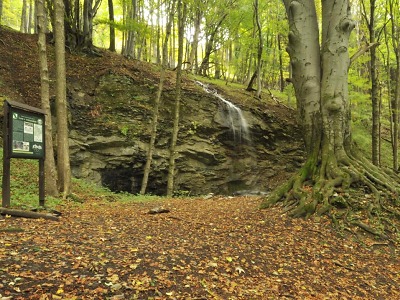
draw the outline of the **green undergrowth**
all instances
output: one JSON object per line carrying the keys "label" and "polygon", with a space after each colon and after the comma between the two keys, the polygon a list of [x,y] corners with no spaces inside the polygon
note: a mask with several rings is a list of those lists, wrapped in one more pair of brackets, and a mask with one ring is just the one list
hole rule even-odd
{"label": "green undergrowth", "polygon": [[117,201],[126,202],[134,201],[139,202],[144,202],[160,200],[162,199],[162,197],[149,194],[141,195],[137,194],[137,195],[126,192],[115,193],[108,189],[108,188],[91,183],[82,179],[73,178],[72,182],[73,184],[73,194],[68,198],[79,202],[83,202],[87,200],[93,199],[97,199],[104,200],[109,202],[113,202]]}
{"label": "green undergrowth", "polygon": [[[28,159],[19,159],[13,158],[11,160],[10,183],[10,192],[11,196],[10,203],[10,208],[23,209],[31,209],[39,207],[39,171],[38,160]],[[148,195],[135,195],[127,193],[114,193],[108,189],[86,181],[85,180],[73,178],[72,183],[72,194],[68,196],[67,200],[63,200],[61,196],[57,197],[46,196],[45,201],[45,207],[49,209],[57,209],[65,204],[65,201],[70,202],[74,202],[78,204],[91,200],[106,201],[111,202],[120,201],[127,202],[131,201],[142,202],[152,201],[162,199],[158,196]],[[1,162],[0,167],[0,180],[2,183],[3,175],[3,165]],[[3,152],[0,147],[0,158],[3,162]]]}

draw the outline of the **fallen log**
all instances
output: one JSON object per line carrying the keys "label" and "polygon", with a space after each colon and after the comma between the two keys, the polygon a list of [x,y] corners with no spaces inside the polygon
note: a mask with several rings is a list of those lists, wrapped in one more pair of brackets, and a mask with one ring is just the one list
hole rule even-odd
{"label": "fallen log", "polygon": [[3,215],[8,215],[16,217],[32,218],[39,219],[37,218],[42,218],[44,219],[58,221],[59,219],[58,217],[52,214],[46,213],[41,213],[29,211],[18,210],[14,209],[10,209],[1,207],[0,210],[0,214]]}

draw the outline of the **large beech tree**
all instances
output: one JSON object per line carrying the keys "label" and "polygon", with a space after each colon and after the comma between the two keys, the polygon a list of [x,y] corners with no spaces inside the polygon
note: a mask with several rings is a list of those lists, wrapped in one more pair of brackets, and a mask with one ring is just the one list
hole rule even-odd
{"label": "large beech tree", "polygon": [[[379,231],[374,224],[382,224],[382,214],[399,216],[397,194],[399,190],[399,177],[391,171],[386,171],[374,165],[360,154],[352,141],[350,123],[350,106],[348,94],[348,70],[350,62],[348,51],[349,36],[355,25],[350,15],[350,5],[348,0],[322,0],[322,33],[319,32],[318,19],[314,0],[283,0],[289,23],[289,40],[287,50],[290,56],[293,73],[292,81],[295,89],[299,117],[303,130],[307,159],[300,171],[285,184],[275,190],[263,203],[264,208],[283,200],[294,216],[307,216],[315,213],[322,214],[326,213],[346,224],[356,225],[377,235],[386,235],[385,231]],[[353,197],[348,191],[355,186],[364,188],[362,195],[369,194],[365,199]],[[388,222],[385,228],[390,230],[393,223]]]}

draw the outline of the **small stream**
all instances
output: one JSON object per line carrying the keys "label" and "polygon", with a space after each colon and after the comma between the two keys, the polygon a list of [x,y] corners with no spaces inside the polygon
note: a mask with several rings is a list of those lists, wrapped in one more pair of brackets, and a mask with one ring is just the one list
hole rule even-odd
{"label": "small stream", "polygon": [[203,83],[199,81],[194,81],[203,88],[205,92],[214,96],[220,100],[225,106],[227,113],[227,124],[231,129],[233,136],[234,141],[239,143],[246,142],[250,142],[251,140],[248,122],[245,118],[241,109],[237,106],[222,96],[215,90],[211,89],[208,85]]}

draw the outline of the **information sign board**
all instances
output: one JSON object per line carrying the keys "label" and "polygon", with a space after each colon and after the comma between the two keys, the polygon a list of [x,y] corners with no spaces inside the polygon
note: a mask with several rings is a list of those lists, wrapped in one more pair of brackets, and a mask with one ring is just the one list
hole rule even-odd
{"label": "information sign board", "polygon": [[39,205],[44,207],[45,195],[45,183],[44,170],[45,148],[45,114],[43,110],[20,103],[12,101],[4,101],[3,107],[4,111],[3,146],[3,167],[2,190],[2,206],[7,208],[10,204],[10,173],[11,169],[10,164],[11,158],[19,158],[38,159],[39,163]]}
{"label": "information sign board", "polygon": [[27,112],[11,106],[10,108],[11,124],[11,148],[10,155],[11,157],[34,158],[43,158],[45,153],[44,148],[44,115],[30,112]]}

